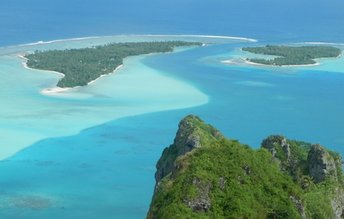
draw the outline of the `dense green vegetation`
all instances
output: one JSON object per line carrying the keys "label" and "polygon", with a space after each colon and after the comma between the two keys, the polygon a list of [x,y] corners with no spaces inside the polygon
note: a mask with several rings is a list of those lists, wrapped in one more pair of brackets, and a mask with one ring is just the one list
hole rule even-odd
{"label": "dense green vegetation", "polygon": [[83,86],[96,79],[104,74],[112,73],[115,69],[123,63],[123,59],[130,56],[153,53],[170,52],[176,47],[201,45],[201,43],[177,41],[164,41],[162,42],[149,42],[127,43],[115,43],[102,46],[98,46],[91,48],[62,50],[44,51],[36,51],[35,53],[26,55],[28,67],[44,70],[56,71],[64,74],[66,76],[58,82],[57,86],[62,87],[68,87]]}
{"label": "dense green vegetation", "polygon": [[264,47],[246,47],[242,48],[243,51],[247,51],[252,53],[259,54],[279,56],[273,59],[266,59],[256,58],[248,59],[248,61],[261,64],[282,66],[285,65],[297,65],[314,64],[317,62],[313,59],[322,58],[330,58],[339,56],[341,54],[341,50],[335,47],[329,46],[282,46],[268,45]]}
{"label": "dense green vegetation", "polygon": [[[288,140],[282,136],[271,136],[264,140],[260,149],[255,150],[234,140],[226,139],[213,127],[202,122],[198,117],[189,116],[181,121],[174,143],[169,147],[165,149],[157,165],[157,183],[149,212],[147,218],[151,219],[156,218],[195,218],[199,219],[222,218],[308,218],[325,219],[338,217],[338,211],[344,211],[343,206],[344,198],[341,159],[338,153],[329,151],[320,146],[298,141]],[[318,167],[323,171],[331,170],[317,183],[313,177]]]}

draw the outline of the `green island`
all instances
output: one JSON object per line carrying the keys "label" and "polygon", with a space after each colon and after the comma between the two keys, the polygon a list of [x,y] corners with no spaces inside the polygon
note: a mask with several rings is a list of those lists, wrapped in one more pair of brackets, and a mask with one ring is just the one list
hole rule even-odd
{"label": "green island", "polygon": [[90,48],[43,51],[36,51],[32,54],[28,54],[25,56],[27,59],[27,66],[34,69],[47,70],[59,72],[65,75],[57,84],[58,87],[68,87],[85,86],[90,82],[98,78],[102,75],[111,73],[123,63],[123,59],[127,57],[132,56],[154,53],[172,52],[175,47],[200,46],[202,43],[195,42],[173,41],[163,41],[161,42],[143,42],[121,43],[115,43],[101,46],[97,46]]}
{"label": "green island", "polygon": [[239,218],[312,218],[316,219],[343,218],[344,214],[344,193],[342,163],[342,157],[337,153],[329,150],[322,146],[294,140],[290,140],[280,135],[272,135],[263,140],[260,149],[253,149],[235,140],[226,139],[216,128],[204,123],[198,116],[191,115],[184,118],[179,124],[179,128],[173,143],[163,151],[157,165],[155,190],[147,217],[149,219],[179,218],[183,219],[190,218],[204,219]]}
{"label": "green island", "polygon": [[290,65],[307,65],[316,64],[316,61],[313,59],[324,58],[332,58],[337,57],[341,54],[341,50],[338,48],[330,46],[286,46],[268,45],[264,47],[245,47],[241,50],[257,54],[269,55],[278,56],[278,57],[272,59],[254,58],[247,59],[247,61],[260,64],[269,65],[279,66]]}

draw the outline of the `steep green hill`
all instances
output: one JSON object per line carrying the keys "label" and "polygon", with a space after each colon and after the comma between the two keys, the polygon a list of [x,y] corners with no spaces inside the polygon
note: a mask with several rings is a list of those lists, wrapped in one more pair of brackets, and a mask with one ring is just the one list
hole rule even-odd
{"label": "steep green hill", "polygon": [[255,150],[234,140],[227,139],[213,127],[205,123],[195,116],[188,116],[180,122],[178,131],[173,144],[165,149],[157,164],[156,181],[155,191],[147,218],[177,219],[190,218],[324,218],[342,218],[344,211],[344,199],[342,161],[338,153],[330,151],[319,145],[313,145],[304,142],[288,140],[282,136],[271,136],[263,140],[261,149]]}

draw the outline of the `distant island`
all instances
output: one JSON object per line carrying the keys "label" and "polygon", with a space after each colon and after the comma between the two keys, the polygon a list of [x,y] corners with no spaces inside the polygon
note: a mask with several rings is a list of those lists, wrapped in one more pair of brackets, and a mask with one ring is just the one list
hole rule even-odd
{"label": "distant island", "polygon": [[28,54],[24,57],[27,59],[27,66],[34,69],[54,71],[64,74],[64,77],[58,82],[57,86],[63,88],[80,86],[84,86],[103,75],[111,73],[123,64],[123,59],[127,57],[132,56],[154,53],[172,52],[175,47],[194,46],[199,46],[203,44],[196,42],[172,41],[163,41],[161,42],[143,42],[121,43],[115,43],[101,46],[97,46],[90,48],[43,51],[37,51],[32,54]]}
{"label": "distant island", "polygon": [[257,54],[269,55],[278,56],[278,57],[271,59],[255,58],[251,58],[245,60],[254,63],[266,65],[280,66],[293,65],[313,65],[317,63],[314,59],[323,58],[332,58],[340,56],[341,50],[338,48],[330,46],[286,46],[268,45],[264,47],[245,47],[241,50]]}
{"label": "distant island", "polygon": [[184,118],[179,124],[179,128],[173,143],[164,150],[157,164],[156,179],[156,186],[147,219],[182,218],[208,219],[213,218],[301,218],[317,219],[344,218],[344,180],[341,156],[336,152],[331,151],[319,145],[288,139],[279,135],[272,135],[263,140],[260,149],[253,149],[248,146],[237,141],[225,138],[217,129],[205,123],[196,116],[191,115]]}

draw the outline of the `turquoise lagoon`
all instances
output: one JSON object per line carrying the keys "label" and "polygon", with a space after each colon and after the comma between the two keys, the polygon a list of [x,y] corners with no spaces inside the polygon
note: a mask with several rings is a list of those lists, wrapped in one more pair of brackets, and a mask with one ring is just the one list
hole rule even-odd
{"label": "turquoise lagoon", "polygon": [[[148,209],[154,186],[155,164],[164,148],[172,142],[180,119],[190,113],[196,114],[217,127],[227,136],[257,147],[265,136],[272,134],[283,134],[289,137],[322,144],[344,155],[344,58],[320,60],[321,65],[309,67],[264,67],[247,65],[237,60],[248,55],[238,49],[243,46],[261,44],[252,40],[222,37],[170,36],[132,36],[97,37],[54,41],[0,48],[0,103],[0,136],[1,140],[0,153],[0,218],[144,218]],[[103,77],[87,87],[75,88],[59,95],[42,95],[41,90],[54,86],[61,75],[49,72],[25,69],[18,55],[28,51],[51,49],[77,48],[113,42],[155,40],[169,39],[192,40],[206,42],[206,46],[187,49],[179,49],[174,53],[149,55],[126,58],[123,67],[113,74]],[[222,64],[222,60],[235,60],[232,64]]]}

